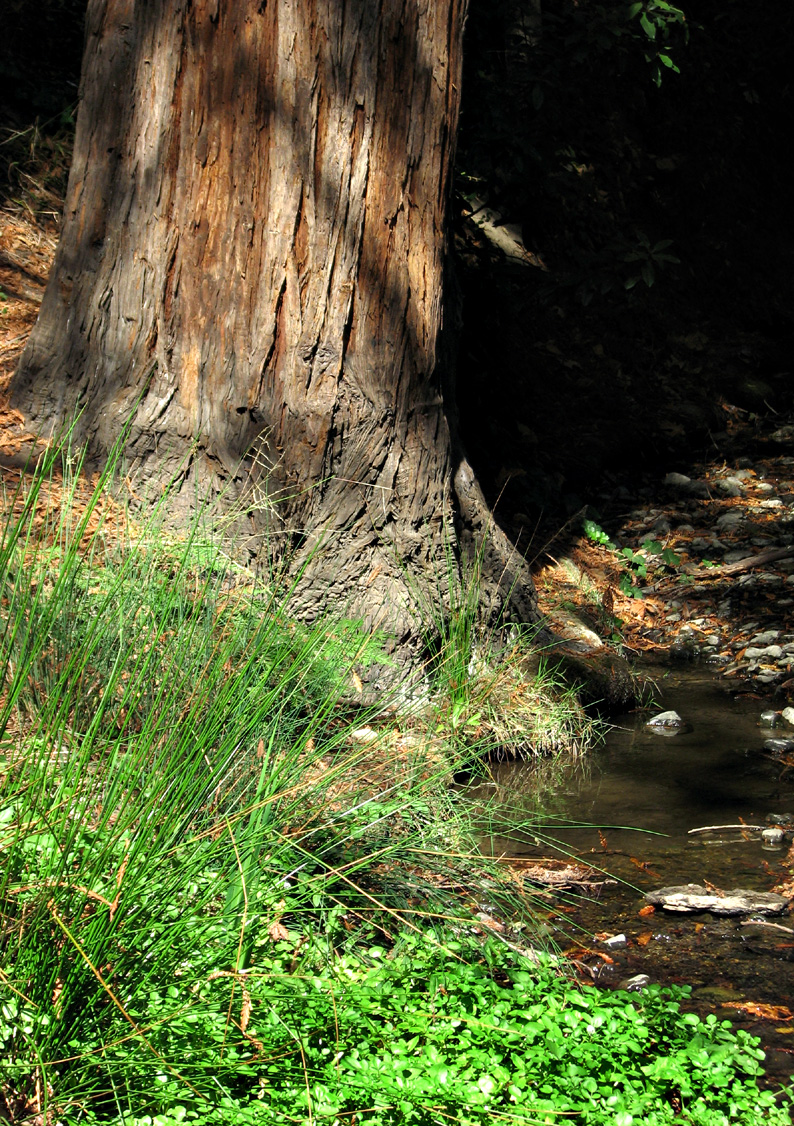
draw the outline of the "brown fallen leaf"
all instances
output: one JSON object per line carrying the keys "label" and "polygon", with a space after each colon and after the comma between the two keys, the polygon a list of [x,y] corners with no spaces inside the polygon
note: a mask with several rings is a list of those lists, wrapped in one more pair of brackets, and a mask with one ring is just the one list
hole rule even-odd
{"label": "brown fallen leaf", "polygon": [[653,936],[653,932],[648,931],[641,934],[637,936],[635,940],[637,944],[641,946],[645,946],[649,943]]}
{"label": "brown fallen leaf", "polygon": [[631,856],[628,858],[635,866],[645,873],[651,876],[655,879],[662,879],[661,875],[650,868],[648,862],[642,861],[635,857]]}
{"label": "brown fallen leaf", "polygon": [[642,917],[646,917],[655,913],[656,909],[654,905],[648,904],[640,909],[637,914]]}
{"label": "brown fallen leaf", "polygon": [[769,1020],[787,1021],[794,1020],[794,1013],[785,1006],[777,1006],[747,1001],[748,1002],[726,1002],[722,1007],[734,1009],[759,1018]]}

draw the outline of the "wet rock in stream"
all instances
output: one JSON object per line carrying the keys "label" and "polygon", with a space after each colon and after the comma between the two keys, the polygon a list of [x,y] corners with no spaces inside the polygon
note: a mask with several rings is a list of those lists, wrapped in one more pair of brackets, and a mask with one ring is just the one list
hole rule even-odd
{"label": "wet rock in stream", "polygon": [[720,916],[742,915],[754,913],[762,915],[779,915],[785,911],[789,901],[776,893],[739,889],[723,892],[718,892],[696,884],[687,884],[658,889],[647,893],[645,897],[650,903],[671,912],[684,913],[707,912]]}
{"label": "wet rock in stream", "polygon": [[646,725],[654,734],[658,734],[670,736],[685,730],[686,726],[680,715],[675,710],[668,710],[659,714],[647,721]]}

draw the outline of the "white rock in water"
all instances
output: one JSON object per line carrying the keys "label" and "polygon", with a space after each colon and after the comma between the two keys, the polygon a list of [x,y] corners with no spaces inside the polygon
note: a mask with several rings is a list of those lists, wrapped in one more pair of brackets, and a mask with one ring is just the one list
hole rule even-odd
{"label": "white rock in water", "polygon": [[623,947],[627,945],[627,936],[623,933],[612,935],[603,940],[604,945],[611,949]]}
{"label": "white rock in water", "polygon": [[623,980],[620,984],[619,988],[632,992],[641,992],[651,981],[650,977],[646,974],[639,973],[629,978]]}
{"label": "white rock in water", "polygon": [[784,842],[785,834],[781,828],[777,827],[770,827],[762,831],[761,836],[765,847],[779,847]]}
{"label": "white rock in water", "polygon": [[781,714],[781,718],[787,723],[791,726],[794,726],[794,707],[789,706],[782,710]]}
{"label": "white rock in water", "polygon": [[763,915],[771,915],[782,914],[788,905],[788,900],[780,895],[743,889],[735,889],[721,893],[711,891],[705,887],[693,884],[667,887],[647,893],[645,897],[650,903],[660,906],[667,910],[679,913],[700,912],[707,911],[717,915],[741,915],[756,912]]}
{"label": "white rock in water", "polygon": [[672,709],[659,714],[646,722],[646,726],[654,728],[660,728],[671,729],[683,727],[683,721],[678,713]]}

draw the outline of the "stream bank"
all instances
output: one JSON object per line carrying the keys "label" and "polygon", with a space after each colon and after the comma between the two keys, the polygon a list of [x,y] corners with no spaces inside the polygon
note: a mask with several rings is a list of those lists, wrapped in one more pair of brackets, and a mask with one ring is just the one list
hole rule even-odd
{"label": "stream bank", "polygon": [[[794,774],[763,747],[771,731],[761,724],[758,701],[730,694],[705,667],[689,666],[667,672],[658,679],[660,706],[675,708],[685,723],[675,735],[660,736],[647,725],[647,713],[618,717],[603,747],[559,771],[552,787],[538,796],[537,773],[531,764],[508,762],[493,764],[488,782],[469,792],[503,811],[505,818],[527,824],[536,818],[536,829],[514,837],[491,837],[486,846],[497,855],[518,858],[519,865],[551,859],[595,870],[596,887],[553,893],[548,933],[578,965],[584,977],[610,987],[636,985],[639,980],[691,985],[693,1006],[701,1012],[712,1012],[760,1036],[767,1053],[767,1073],[771,1084],[788,1083],[794,1067],[794,923],[788,914],[765,918],[754,912],[728,918],[707,912],[678,914],[650,906],[645,894],[663,887],[692,883],[720,889],[747,888],[764,891],[776,886],[790,897],[791,834],[775,847],[768,846],[759,832],[773,818],[794,824]],[[694,834],[690,830],[727,824],[736,828]]]}
{"label": "stream bank", "polygon": [[[794,698],[794,418],[767,410],[753,414],[723,402],[724,428],[714,434],[713,457],[656,471],[602,491],[585,513],[551,544],[537,568],[537,590],[550,621],[585,658],[612,651],[627,657],[646,684],[646,710],[618,717],[604,747],[545,782],[526,765],[494,764],[491,791],[522,813],[534,808],[553,818],[548,831],[558,845],[493,841],[496,853],[531,858],[566,856],[617,878],[592,893],[572,892],[556,902],[561,918],[549,927],[584,973],[604,985],[626,984],[640,974],[655,982],[691,984],[693,1008],[725,1018],[759,1036],[767,1053],[766,1068],[770,1084],[788,1083],[794,1069],[794,920],[788,912],[772,920],[751,914],[729,919],[709,913],[675,914],[647,903],[647,891],[690,882],[722,889],[745,888],[794,896],[794,850],[790,834],[772,848],[757,830],[777,819],[794,822],[794,729],[780,717]],[[644,726],[651,715],[668,707],[680,712],[685,727],[667,739]],[[694,835],[689,830],[721,825],[758,826]],[[588,823],[588,828],[562,829],[566,818]]]}

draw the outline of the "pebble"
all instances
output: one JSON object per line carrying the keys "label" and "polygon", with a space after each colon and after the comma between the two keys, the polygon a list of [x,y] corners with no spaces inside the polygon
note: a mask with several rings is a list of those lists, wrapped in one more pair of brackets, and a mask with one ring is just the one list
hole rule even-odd
{"label": "pebble", "polygon": [[785,838],[785,833],[780,827],[770,827],[762,831],[761,835],[764,847],[769,848],[778,848],[783,845]]}
{"label": "pebble", "polygon": [[735,508],[729,510],[718,517],[714,525],[722,531],[727,531],[737,528],[744,520],[744,515],[741,509]]}
{"label": "pebble", "polygon": [[649,975],[640,973],[623,980],[618,987],[630,992],[640,992],[651,983]]}
{"label": "pebble", "polygon": [[723,495],[734,498],[743,496],[745,491],[743,487],[742,482],[735,477],[728,477],[717,482],[717,489]]}
{"label": "pebble", "polygon": [[764,749],[773,754],[777,755],[791,752],[794,748],[794,740],[782,738],[771,738],[765,740],[763,744]]}
{"label": "pebble", "polygon": [[783,650],[779,645],[768,645],[764,647],[747,647],[745,655],[748,660],[777,660],[782,656]]}
{"label": "pebble", "polygon": [[669,734],[673,734],[684,727],[684,722],[678,713],[672,709],[661,713],[646,722],[646,726],[659,733]]}
{"label": "pebble", "polygon": [[663,484],[669,487],[682,490],[688,489],[692,482],[691,478],[683,474],[675,472],[670,472],[663,478]]}
{"label": "pebble", "polygon": [[780,635],[780,630],[768,630],[755,634],[751,639],[754,644],[759,645],[768,645],[777,641]]}
{"label": "pebble", "polygon": [[[603,940],[603,944],[610,949],[614,949],[624,947],[627,945],[627,938],[624,933],[620,933],[611,936]],[[769,829],[764,832],[774,832],[777,830]]]}

